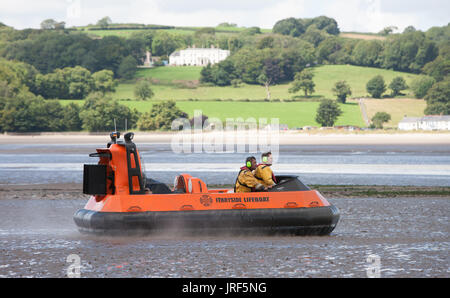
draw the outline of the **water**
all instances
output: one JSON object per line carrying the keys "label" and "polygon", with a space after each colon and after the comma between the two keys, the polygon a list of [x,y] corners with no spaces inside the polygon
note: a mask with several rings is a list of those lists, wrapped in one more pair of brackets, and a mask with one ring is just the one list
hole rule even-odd
{"label": "water", "polygon": [[[277,163],[272,166],[276,174],[298,175],[305,184],[367,185],[404,185],[427,186],[450,186],[450,148],[437,145],[322,145],[282,145]],[[97,158],[91,158],[87,155],[103,145],[19,145],[9,144],[0,146],[0,184],[82,183],[83,163],[97,163]],[[204,180],[208,184],[232,184],[240,167],[247,156],[254,155],[259,158],[259,153],[201,153],[177,154],[172,151],[169,144],[138,144],[145,166],[147,176],[165,183],[172,183],[175,176],[181,173],[189,173]]]}
{"label": "water", "polygon": [[[263,237],[219,235],[211,236],[160,235],[143,237],[98,237],[82,235],[77,230],[72,218],[75,211],[85,205],[86,199],[60,199],[68,196],[49,192],[22,191],[20,198],[6,191],[0,202],[0,277],[66,277],[71,263],[66,260],[69,255],[79,255],[81,263],[81,277],[366,277],[372,265],[366,261],[372,254],[380,259],[380,277],[450,277],[449,198],[326,198],[340,209],[342,219],[329,237]],[[298,174],[306,184],[375,184],[398,185],[431,185],[450,186],[450,148],[439,146],[300,146],[280,146],[280,157],[274,168],[277,173]],[[56,183],[81,182],[83,163],[96,163],[96,159],[87,157],[98,145],[8,145],[0,145],[0,184]],[[179,172],[189,172],[209,183],[232,183],[240,165],[248,154],[174,154],[168,144],[144,144],[138,146],[142,154],[148,175],[169,184]]]}

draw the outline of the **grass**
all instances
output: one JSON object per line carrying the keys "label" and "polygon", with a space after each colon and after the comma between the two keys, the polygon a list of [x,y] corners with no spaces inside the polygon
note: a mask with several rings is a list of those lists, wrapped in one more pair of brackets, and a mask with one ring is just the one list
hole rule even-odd
{"label": "grass", "polygon": [[138,69],[135,76],[137,78],[154,78],[165,82],[169,82],[175,80],[199,80],[202,67],[192,66],[172,66],[170,67],[161,67],[142,69]]}
{"label": "grass", "polygon": [[382,126],[387,127],[397,127],[399,122],[400,122],[406,114],[409,117],[420,117],[424,116],[424,109],[426,108],[426,104],[425,100],[421,99],[399,98],[390,98],[388,99],[365,99],[364,101],[369,119],[370,119],[378,112],[386,112],[391,115],[391,120],[387,123]]}
{"label": "grass", "polygon": [[[223,120],[227,118],[267,118],[270,123],[270,118],[279,118],[280,124],[287,124],[290,128],[306,126],[319,126],[314,119],[319,102],[308,101],[300,102],[266,102],[260,101],[266,97],[265,88],[259,85],[252,85],[244,84],[237,89],[231,86],[221,87],[214,86],[208,87],[201,86],[194,88],[178,88],[174,82],[181,81],[197,81],[200,76],[201,67],[188,66],[190,67],[160,67],[148,69],[138,69],[135,79],[144,78],[151,78],[159,83],[151,85],[155,95],[150,101],[136,101],[134,94],[134,82],[122,83],[118,85],[116,92],[112,94],[113,98],[118,99],[124,104],[141,112],[149,111],[153,103],[162,100],[176,100],[178,106],[192,117],[194,110],[202,110],[205,115]],[[313,68],[315,73],[314,79],[316,91],[313,95],[313,99],[322,98],[335,98],[331,91],[336,81],[345,80],[352,87],[352,98],[369,97],[364,87],[369,79],[378,74],[383,76],[387,85],[395,76],[402,76],[408,85],[417,75],[388,70],[346,65],[325,65]],[[394,99],[366,99],[365,103],[369,119],[378,111],[385,111],[391,114],[392,120],[384,126],[388,127],[395,127],[405,114],[409,116],[422,116],[426,101],[406,98],[396,98]],[[363,127],[365,126],[356,100],[349,99],[347,104],[341,106],[343,113],[335,125],[353,125]],[[294,95],[288,92],[290,84],[281,84],[270,87],[271,99],[290,99],[301,94]],[[409,90],[405,90],[405,96],[409,96]],[[65,104],[71,101],[61,101]]]}
{"label": "grass", "polygon": [[[161,84],[156,84],[152,86],[155,95],[154,100],[163,100],[170,99],[179,100],[196,99],[201,100],[224,99],[262,99],[266,98],[266,94],[265,90],[262,86],[245,84],[238,88],[230,86],[220,87],[216,86],[208,87],[199,87],[191,89],[185,88],[178,88],[170,83],[176,80],[199,80],[202,67],[188,66],[190,67],[160,67],[148,69],[139,69],[136,75],[137,78],[150,77],[161,81]],[[316,85],[313,96],[317,97],[332,98],[336,98],[333,94],[332,89],[337,81],[344,80],[351,86],[352,92],[352,97],[356,98],[361,97],[368,97],[366,90],[366,84],[370,79],[376,75],[382,75],[387,86],[395,76],[402,76],[408,85],[418,75],[382,69],[365,67],[346,65],[325,65],[314,68],[315,75],[313,79]],[[288,92],[291,84],[278,84],[270,87],[271,94],[271,98],[276,99],[290,99],[296,96],[302,96],[301,92],[294,95]],[[122,83],[117,87],[117,91],[113,96],[118,99],[135,98],[133,93],[134,83]],[[408,95],[411,91],[407,90],[403,92]]]}
{"label": "grass", "polygon": [[[203,114],[211,118],[216,118],[224,121],[228,118],[236,119],[240,117],[244,120],[251,118],[255,118],[258,122],[260,118],[266,118],[269,125],[272,118],[278,118],[280,124],[287,124],[290,128],[308,126],[321,126],[313,120],[320,102],[240,102],[196,101],[178,101],[177,106],[192,117],[195,110],[201,110]],[[359,109],[358,103],[348,103],[339,105],[344,113],[339,118],[336,125],[355,125],[363,128],[364,124]],[[120,103],[132,108],[136,108],[139,112],[145,112],[150,111],[155,101],[121,101]],[[81,100],[62,100],[61,102],[65,105],[71,102],[75,102],[80,105],[85,101]]]}
{"label": "grass", "polygon": [[377,40],[385,40],[386,38],[385,36],[377,35],[379,34],[370,33],[366,33],[348,32],[343,32],[339,34],[340,37],[347,38],[355,39],[372,40],[376,39]]}
{"label": "grass", "polygon": [[[77,27],[78,31],[76,32],[80,32],[101,37],[108,36],[118,36],[127,38],[131,36],[133,33],[141,31],[162,31],[167,32],[171,34],[182,35],[193,34],[199,29],[204,27],[176,27],[172,29],[132,29],[110,30],[88,30],[88,27]],[[230,34],[237,34],[249,28],[244,27],[232,27],[218,26],[214,28],[217,36],[225,35]],[[271,33],[273,29],[265,29],[261,28],[261,33]]]}

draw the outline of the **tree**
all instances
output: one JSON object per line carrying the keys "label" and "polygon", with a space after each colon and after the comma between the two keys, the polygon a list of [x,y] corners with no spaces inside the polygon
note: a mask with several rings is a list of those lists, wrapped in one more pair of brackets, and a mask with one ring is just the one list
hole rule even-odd
{"label": "tree", "polygon": [[447,79],[440,82],[434,84],[428,91],[425,99],[427,103],[427,107],[425,110],[425,114],[437,114],[450,115],[450,79],[448,76]]}
{"label": "tree", "polygon": [[269,79],[265,73],[261,73],[259,77],[258,78],[258,82],[259,80],[260,84],[264,85],[266,90],[266,99],[270,100],[270,98],[271,96],[269,87],[272,82],[270,78]]}
{"label": "tree", "polygon": [[155,103],[152,107],[151,111],[145,113],[140,118],[138,124],[138,128],[141,130],[170,130],[174,120],[180,118],[186,118],[187,120],[188,115],[184,112],[179,109],[174,101],[168,100],[170,101],[164,101],[160,103]]}
{"label": "tree", "polygon": [[239,88],[243,82],[242,81],[241,79],[235,79],[231,80],[231,85],[235,88]]}
{"label": "tree", "polygon": [[[441,81],[450,74],[450,42],[448,39],[447,42],[440,45],[439,48],[439,54],[437,58],[432,61],[428,62],[422,69],[423,72],[433,77],[437,81]],[[448,34],[450,39],[450,26],[448,26]]]}
{"label": "tree", "polygon": [[338,102],[343,103],[347,102],[346,101],[347,96],[349,96],[352,94],[350,86],[348,85],[346,81],[340,81],[336,82],[334,87],[332,90],[333,92],[337,97]]}
{"label": "tree", "polygon": [[65,80],[68,85],[69,89],[69,98],[76,99],[82,99],[86,97],[90,93],[94,86],[94,81],[90,71],[80,66],[77,66],[73,68],[66,68],[62,69]]}
{"label": "tree", "polygon": [[416,31],[393,36],[384,44],[385,47],[382,55],[383,59],[382,68],[419,73],[423,66],[429,62],[434,60],[438,55],[439,51],[435,43],[427,39],[424,33],[420,31]]}
{"label": "tree", "polygon": [[352,59],[354,64],[362,66],[378,67],[381,65],[382,61],[383,45],[381,41],[377,40],[371,40],[369,41],[365,40],[361,40],[357,42],[357,43],[352,52]]}
{"label": "tree", "polygon": [[273,84],[279,82],[283,79],[284,76],[282,70],[279,66],[280,64],[280,60],[275,58],[269,58],[263,61],[263,65],[264,65],[261,73],[258,77],[258,82],[263,85],[265,86],[267,97],[266,97],[269,101],[271,96],[269,87]]}
{"label": "tree", "polygon": [[112,22],[110,18],[111,17],[105,16],[107,17],[104,17],[97,22],[97,25],[101,27],[103,29],[107,28]]}
{"label": "tree", "polygon": [[329,127],[333,126],[339,116],[342,114],[342,110],[341,110],[336,102],[332,100],[328,99],[323,99],[325,100],[322,100],[317,110],[316,116],[315,118],[316,122],[320,124],[323,127]]}
{"label": "tree", "polygon": [[385,112],[377,112],[371,119],[376,128],[381,129],[383,128],[383,123],[387,122],[391,120],[391,115]]}
{"label": "tree", "polygon": [[213,83],[212,67],[210,63],[209,63],[204,67],[203,67],[200,73],[200,82],[203,83]]}
{"label": "tree", "polygon": [[311,20],[311,24],[308,26],[315,26],[320,30],[322,30],[329,34],[336,35],[338,35],[340,32],[338,25],[335,19],[324,16],[318,16],[320,17],[316,17]]}
{"label": "tree", "polygon": [[377,75],[370,80],[368,82],[366,85],[366,89],[369,94],[374,98],[380,98],[382,94],[386,91],[386,86],[383,78],[381,75]]}
{"label": "tree", "polygon": [[153,37],[152,44],[152,54],[156,56],[168,56],[177,49],[181,48],[186,46],[185,42],[179,36],[167,33],[168,32],[159,32]]}
{"label": "tree", "polygon": [[404,29],[403,33],[408,33],[417,31],[414,26],[408,26]]}
{"label": "tree", "polygon": [[154,92],[152,90],[150,86],[150,83],[146,80],[141,80],[135,85],[134,94],[135,96],[141,100],[145,100],[150,98],[154,96]]}
{"label": "tree", "polygon": [[114,73],[110,70],[102,70],[92,74],[92,77],[94,81],[94,90],[100,92],[104,94],[108,92],[114,92],[117,85],[117,81],[114,80]]}
{"label": "tree", "polygon": [[390,26],[386,27],[378,33],[385,36],[390,34],[393,33],[394,30],[398,30],[398,27],[394,26]]}
{"label": "tree", "polygon": [[261,29],[259,27],[253,26],[255,27],[251,27],[247,28],[240,32],[241,36],[242,35],[252,36],[257,34],[261,34]]}
{"label": "tree", "polygon": [[53,131],[60,131],[64,129],[63,118],[63,109],[59,101],[53,100],[45,100],[39,96],[38,97],[28,92],[23,92],[12,98],[7,98],[4,103],[4,107],[0,114],[0,126],[2,131],[17,132],[30,132]]}
{"label": "tree", "polygon": [[125,121],[127,121],[128,128],[135,127],[136,123],[139,118],[139,113],[136,109],[132,110],[126,106],[121,104],[116,100],[106,97],[102,97],[101,93],[91,94],[86,100],[82,110],[80,113],[80,118],[82,121],[82,125],[83,129],[87,129],[89,131],[109,131],[114,129],[114,120],[116,120],[117,130],[125,130]]}
{"label": "tree", "polygon": [[124,79],[125,79],[129,80],[133,78],[136,71],[137,66],[137,62],[135,58],[130,55],[130,56],[125,57],[120,64],[118,70],[118,76]]}
{"label": "tree", "polygon": [[94,81],[90,72],[90,71],[80,66],[74,67],[67,67],[63,69],[57,69],[53,72],[45,75],[37,74],[35,81],[36,89],[35,93],[41,95],[45,98],[50,99],[84,99],[94,88]]}
{"label": "tree", "polygon": [[256,47],[257,49],[272,48],[274,47],[274,37],[269,35],[270,36],[266,36],[258,40]]}
{"label": "tree", "polygon": [[439,81],[443,80],[445,76],[450,75],[450,56],[449,58],[445,58],[439,55],[436,59],[426,64],[422,69],[425,74],[427,74],[432,77],[437,81]]}
{"label": "tree", "polygon": [[195,37],[200,37],[200,36],[205,34],[208,35],[215,35],[215,28],[211,27],[202,27],[204,28],[200,28],[194,33]]}
{"label": "tree", "polygon": [[41,29],[46,30],[56,29],[55,28],[55,27],[57,23],[54,19],[47,19],[43,21],[40,24]]}
{"label": "tree", "polygon": [[335,53],[340,51],[342,47],[343,40],[338,38],[338,37],[333,36],[324,40],[318,45],[317,50],[317,55],[320,62],[326,61],[330,61],[330,56]]}
{"label": "tree", "polygon": [[327,36],[324,32],[320,30],[314,25],[310,26],[309,26],[305,33],[302,35],[302,39],[303,39],[311,43],[316,47],[324,40],[325,40]]}
{"label": "tree", "polygon": [[398,95],[399,95],[401,91],[407,89],[408,87],[405,80],[403,79],[404,78],[399,76],[394,78],[389,85],[389,87],[392,91],[392,95],[390,95],[394,97]]}
{"label": "tree", "polygon": [[76,103],[73,102],[63,108],[63,120],[64,130],[71,131],[77,131],[81,130],[82,126],[82,122],[79,116],[81,109]]}
{"label": "tree", "polygon": [[289,35],[294,37],[298,37],[299,36],[305,32],[305,28],[302,22],[299,20],[291,17],[291,18],[284,19],[277,22],[274,26],[272,30],[273,33],[277,33],[285,35]]}
{"label": "tree", "polygon": [[292,86],[288,91],[290,93],[295,93],[299,91],[299,90],[303,90],[305,95],[306,96],[307,96],[315,91],[314,89],[315,85],[312,79],[313,79],[314,74],[312,70],[310,69],[306,69],[296,74],[293,81]]}
{"label": "tree", "polygon": [[436,80],[431,77],[427,76],[419,76],[418,78],[414,79],[411,83],[411,88],[416,98],[422,98],[427,94],[428,90],[432,87]]}

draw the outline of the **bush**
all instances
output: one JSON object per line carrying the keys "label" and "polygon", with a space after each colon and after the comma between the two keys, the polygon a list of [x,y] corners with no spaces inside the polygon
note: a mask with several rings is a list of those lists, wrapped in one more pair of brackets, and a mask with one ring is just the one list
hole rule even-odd
{"label": "bush", "polygon": [[377,112],[371,119],[376,129],[377,128],[382,129],[383,127],[383,123],[387,122],[391,120],[391,115],[385,112]]}

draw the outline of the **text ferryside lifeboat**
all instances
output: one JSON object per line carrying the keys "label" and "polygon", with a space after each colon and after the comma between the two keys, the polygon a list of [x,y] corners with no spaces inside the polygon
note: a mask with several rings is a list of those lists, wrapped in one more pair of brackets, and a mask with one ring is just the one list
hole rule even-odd
{"label": "text ferryside lifeboat", "polygon": [[246,233],[257,234],[327,235],[333,231],[340,217],[338,209],[327,201],[318,191],[312,190],[301,182],[296,176],[276,176],[278,183],[266,192],[236,193],[226,189],[209,189],[203,181],[186,173],[176,177],[174,189],[169,189],[166,185],[145,177],[141,167],[141,158],[133,140],[133,133],[127,133],[122,141],[118,132],[111,133],[111,139],[106,148],[98,149],[89,156],[99,158],[98,164],[84,165],[83,193],[92,195],[85,207],[74,214],[74,221],[82,233],[105,234],[145,234],[167,230],[176,230],[213,233],[230,232],[234,235]]}

